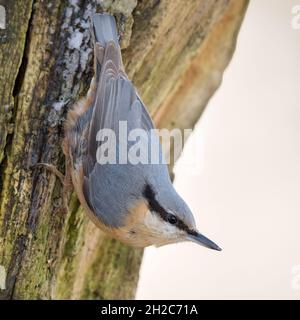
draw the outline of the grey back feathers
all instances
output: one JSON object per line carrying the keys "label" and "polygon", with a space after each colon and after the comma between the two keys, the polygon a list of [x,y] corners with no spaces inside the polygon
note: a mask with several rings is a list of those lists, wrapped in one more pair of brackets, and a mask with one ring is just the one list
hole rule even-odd
{"label": "grey back feathers", "polygon": [[[153,197],[163,205],[166,210],[178,210],[177,215],[189,211],[182,199],[178,196],[171,183],[168,173],[167,167],[164,163],[156,164],[141,164],[135,165],[129,164],[99,164],[96,159],[96,151],[100,144],[96,139],[97,131],[105,128],[114,130],[118,138],[119,121],[127,121],[128,131],[137,128],[142,128],[148,133],[154,128],[151,118],[131,82],[127,77],[123,68],[115,21],[112,16],[105,14],[98,14],[93,17],[94,44],[98,52],[95,57],[99,76],[97,80],[97,89],[93,107],[87,145],[87,153],[83,160],[84,174],[84,180],[83,191],[89,207],[104,224],[111,227],[119,227],[124,224],[127,212],[136,201],[140,200],[149,201],[145,196],[146,186],[151,186]],[[159,158],[163,158],[160,147],[159,152]],[[188,223],[194,224],[190,216]]]}

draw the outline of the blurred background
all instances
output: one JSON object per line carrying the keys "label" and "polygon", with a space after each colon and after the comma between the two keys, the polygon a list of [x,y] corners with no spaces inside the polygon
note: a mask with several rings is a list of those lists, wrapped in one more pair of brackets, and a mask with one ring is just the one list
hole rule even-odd
{"label": "blurred background", "polygon": [[[232,61],[225,73],[222,85],[207,107],[175,168],[175,186],[194,212],[199,229],[223,248],[222,252],[214,252],[191,243],[176,244],[160,248],[147,248],[144,255],[137,295],[138,299],[296,299],[300,298],[300,93],[300,30],[292,27],[292,7],[300,4],[300,0],[252,0],[249,7],[238,38],[237,48]],[[194,145],[201,143],[201,156],[195,170],[185,164],[194,155]]]}

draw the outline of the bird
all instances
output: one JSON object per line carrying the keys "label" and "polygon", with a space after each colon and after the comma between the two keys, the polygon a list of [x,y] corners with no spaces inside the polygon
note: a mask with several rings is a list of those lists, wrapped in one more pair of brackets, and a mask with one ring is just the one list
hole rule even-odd
{"label": "bird", "polygon": [[[126,74],[123,64],[116,21],[113,15],[106,13],[95,13],[91,19],[91,32],[94,49],[94,74],[86,97],[77,102],[68,112],[66,119],[63,149],[68,160],[71,179],[76,193],[83,208],[93,222],[104,232],[126,244],[135,247],[159,246],[186,241],[191,241],[211,249],[221,251],[220,247],[197,230],[194,217],[188,206],[175,189],[170,178],[166,162],[161,160],[156,163],[147,162],[131,163],[120,163],[120,158],[114,163],[101,163],[101,157],[106,154],[99,152],[105,143],[99,140],[99,132],[104,129],[115,132],[120,134],[119,124],[125,122],[127,126],[127,132],[138,129],[143,130],[148,138],[155,128],[152,120],[136,89]],[[158,141],[158,157],[163,160],[161,145]],[[120,150],[121,137],[117,137],[116,148]],[[128,155],[132,142],[125,149]],[[154,135],[153,140],[159,139]]]}

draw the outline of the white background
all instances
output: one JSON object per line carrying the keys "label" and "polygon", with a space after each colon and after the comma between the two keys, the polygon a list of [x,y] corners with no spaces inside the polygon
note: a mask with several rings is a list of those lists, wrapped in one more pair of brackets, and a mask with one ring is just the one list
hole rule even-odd
{"label": "white background", "polygon": [[186,243],[146,249],[137,294],[137,299],[193,299],[267,298],[300,299],[300,30],[293,30],[291,23],[292,17],[291,10],[300,0],[251,0],[239,37],[237,49],[230,65],[224,75],[223,84],[210,102],[186,148],[184,156],[191,157],[193,139],[203,141],[202,169],[196,175],[187,171],[181,158],[176,167],[176,188],[190,206],[196,217],[199,230],[218,243],[224,249],[220,253],[206,249],[191,243]]}

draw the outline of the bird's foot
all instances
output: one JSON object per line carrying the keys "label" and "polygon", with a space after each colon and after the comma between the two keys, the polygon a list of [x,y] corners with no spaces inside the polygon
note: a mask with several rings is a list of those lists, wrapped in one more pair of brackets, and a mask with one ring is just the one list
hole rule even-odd
{"label": "bird's foot", "polygon": [[68,169],[66,174],[67,175],[65,175],[58,170],[56,166],[50,164],[44,163],[37,163],[36,166],[45,168],[47,170],[54,174],[60,181],[63,187],[62,193],[63,205],[67,213],[69,210],[69,205],[68,207],[70,195],[73,191],[73,187],[70,174],[68,173]]}
{"label": "bird's foot", "polygon": [[44,163],[37,163],[36,166],[38,167],[42,167],[53,173],[60,181],[63,186],[65,186],[66,182],[66,176],[57,169],[56,166],[50,164]]}

